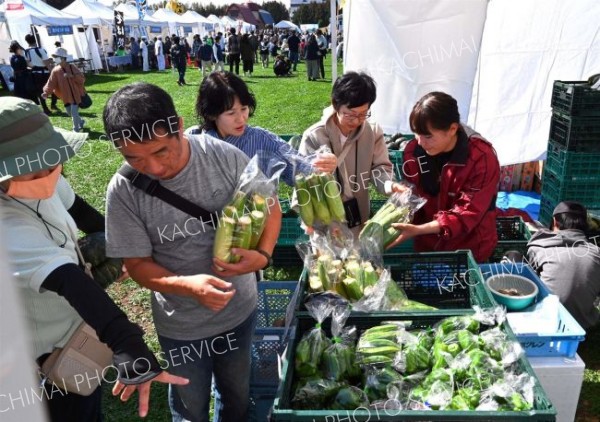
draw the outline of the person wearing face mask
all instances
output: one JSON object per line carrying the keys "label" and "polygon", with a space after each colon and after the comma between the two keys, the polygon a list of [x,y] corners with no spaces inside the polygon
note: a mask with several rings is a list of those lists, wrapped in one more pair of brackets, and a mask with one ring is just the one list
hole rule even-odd
{"label": "person wearing face mask", "polygon": [[427,199],[426,204],[416,213],[412,224],[397,224],[393,226],[403,232],[392,247],[410,238],[414,238],[414,247],[417,252],[450,251],[458,249],[470,249],[478,262],[485,262],[492,254],[497,243],[496,218],[496,201],[499,178],[499,163],[493,146],[479,134],[469,127],[461,123],[456,99],[443,92],[430,92],[416,102],[408,119],[415,138],[405,147],[403,171],[406,180],[416,185],[416,193]]}
{"label": "person wearing face mask", "polygon": [[53,68],[47,83],[44,87],[42,96],[46,98],[53,93],[63,101],[67,113],[72,117],[73,127],[73,131],[80,132],[85,124],[85,120],[80,117],[79,112],[79,104],[85,93],[84,85],[85,81],[85,77],[81,71],[75,66],[67,62],[68,52],[63,48],[57,48],[53,56],[59,63]]}
{"label": "person wearing face mask", "polygon": [[[144,343],[142,330],[130,321],[98,284],[85,273],[76,250],[76,234],[78,229],[93,232],[104,230],[104,218],[74,193],[66,180],[61,175],[62,164],[76,153],[86,140],[88,135],[64,131],[53,127],[48,117],[32,101],[11,97],[0,98],[0,202],[4,227],[3,239],[21,296],[25,314],[30,324],[33,355],[30,357],[41,367],[53,349],[63,347],[83,320],[94,329],[99,339],[113,351],[113,364],[118,370],[118,378],[112,392],[125,400],[136,390],[140,393],[139,412],[142,417],[147,413],[150,385],[152,381],[180,384],[188,381],[162,371],[156,359]],[[32,391],[42,386],[45,390],[42,394],[52,421],[102,421],[100,404],[101,387],[87,396],[71,392],[56,392],[57,384],[46,380],[31,387]]]}
{"label": "person wearing face mask", "polygon": [[373,184],[379,192],[388,194],[401,189],[401,185],[393,180],[393,169],[383,137],[383,131],[379,125],[367,120],[370,116],[370,108],[376,99],[376,88],[374,80],[366,73],[348,72],[335,81],[331,95],[331,105],[323,111],[322,119],[310,127],[304,132],[299,149],[300,153],[306,155],[311,154],[322,146],[328,146],[337,158],[335,173],[337,180],[341,187],[342,198],[345,203],[348,226],[357,236],[364,223],[368,220],[370,212],[369,184]]}
{"label": "person wearing face mask", "polygon": [[[201,124],[201,128],[194,127],[187,130],[190,134],[203,132],[226,142],[241,150],[250,158],[262,151],[269,153],[287,165],[280,178],[289,186],[294,186],[294,176],[297,169],[308,171],[308,164],[304,158],[287,143],[273,133],[258,127],[251,127],[247,123],[256,108],[256,101],[245,82],[238,76],[230,72],[213,72],[205,78],[201,84],[196,104],[196,112]],[[311,163],[319,170],[330,173],[336,168],[336,157],[332,154],[322,154]],[[269,177],[269,168],[260,168]],[[268,164],[261,160],[261,164]]]}

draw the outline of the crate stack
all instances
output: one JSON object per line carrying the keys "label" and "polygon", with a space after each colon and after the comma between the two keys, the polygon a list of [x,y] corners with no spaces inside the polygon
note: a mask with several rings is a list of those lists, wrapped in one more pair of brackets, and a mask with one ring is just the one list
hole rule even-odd
{"label": "crate stack", "polygon": [[549,224],[552,218],[552,211],[559,201],[570,200],[581,202],[589,209],[600,209],[600,91],[592,89],[586,81],[555,81],[552,96],[553,113],[551,122],[546,163],[543,170],[540,213],[539,218],[543,224]]}

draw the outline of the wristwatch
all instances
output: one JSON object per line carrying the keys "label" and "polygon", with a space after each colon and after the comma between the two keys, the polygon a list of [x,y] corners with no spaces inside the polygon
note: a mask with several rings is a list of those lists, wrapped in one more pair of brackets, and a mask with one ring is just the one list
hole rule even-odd
{"label": "wristwatch", "polygon": [[270,254],[265,251],[261,249],[257,249],[257,252],[266,257],[267,259],[267,264],[261,269],[265,269],[273,265],[273,260]]}

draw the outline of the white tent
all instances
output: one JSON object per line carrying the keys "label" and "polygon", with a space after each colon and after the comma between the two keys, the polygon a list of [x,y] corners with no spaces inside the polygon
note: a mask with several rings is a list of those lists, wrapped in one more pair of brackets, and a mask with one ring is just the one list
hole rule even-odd
{"label": "white tent", "polygon": [[[108,37],[108,34],[112,33],[112,28],[114,20],[114,11],[110,8],[95,0],[76,0],[72,3],[63,9],[64,12],[79,16],[83,19],[84,25],[96,27],[102,33],[101,38]],[[94,68],[98,69],[102,67],[97,41],[94,37],[93,30],[87,29],[86,31],[94,65]]]}
{"label": "white tent", "polygon": [[232,18],[228,16],[222,16],[221,21],[225,29],[234,28],[240,33],[249,33],[257,28],[255,26],[244,21],[239,19],[237,20]]}
{"label": "white tent", "polygon": [[180,17],[186,21],[185,26],[192,26],[192,33],[197,34],[204,35],[213,28],[213,24],[209,22],[206,18],[194,11],[188,10]]}
{"label": "white tent", "polygon": [[167,9],[162,8],[157,10],[152,14],[152,18],[163,22],[167,22],[169,27],[169,33],[183,35],[179,29],[180,27],[185,25],[189,26],[190,23],[187,18],[172,11]]}
{"label": "white tent", "polygon": [[45,29],[46,26],[57,27],[66,27],[83,24],[82,18],[58,10],[39,0],[21,0],[17,3],[5,3],[0,6],[4,12],[12,38],[23,44],[25,36],[31,32],[31,25],[37,26],[41,46],[48,51],[53,51],[53,47]]}
{"label": "white tent", "polygon": [[300,28],[292,22],[287,20],[282,20],[275,25],[275,28],[282,29],[288,29],[293,30],[300,31]]}
{"label": "white tent", "polygon": [[141,25],[146,28],[153,27],[160,28],[162,32],[168,31],[168,23],[160,20],[154,19],[152,16],[146,15],[143,21],[140,23],[139,15],[136,7],[131,4],[121,3],[115,7],[115,10],[123,12],[125,21],[125,25],[131,25],[134,32],[131,36],[138,36],[143,35],[140,30]]}
{"label": "white tent", "polygon": [[[553,80],[583,80],[600,69],[600,37],[598,22],[600,3],[595,0],[580,0],[568,3],[557,0],[456,0],[449,2],[434,0],[348,0],[344,9],[344,70],[365,70],[372,75],[378,84],[378,97],[372,108],[374,120],[381,124],[385,132],[410,132],[408,117],[415,102],[423,95],[434,90],[446,91],[457,99],[462,120],[466,121],[494,144],[502,165],[536,160],[545,154],[551,115],[550,100]],[[371,32],[363,28],[378,28]]]}

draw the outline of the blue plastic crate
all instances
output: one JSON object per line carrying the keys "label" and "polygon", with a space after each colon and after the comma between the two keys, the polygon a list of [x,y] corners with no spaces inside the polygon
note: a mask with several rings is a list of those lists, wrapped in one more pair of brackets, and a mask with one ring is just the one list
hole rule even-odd
{"label": "blue plastic crate", "polygon": [[250,386],[250,391],[249,420],[251,422],[264,422],[268,420],[268,416],[273,404],[277,391],[277,387],[273,388],[266,387],[268,388]]}
{"label": "blue plastic crate", "polygon": [[[515,334],[528,356],[545,357],[575,357],[579,343],[585,339],[585,331],[570,314],[562,304],[559,304],[559,323],[557,332],[551,335],[534,333],[528,334]],[[480,265],[484,280],[486,280],[493,275],[508,273],[523,276],[537,284],[539,292],[536,301],[536,303],[551,293],[529,265],[520,263],[498,263]]]}

